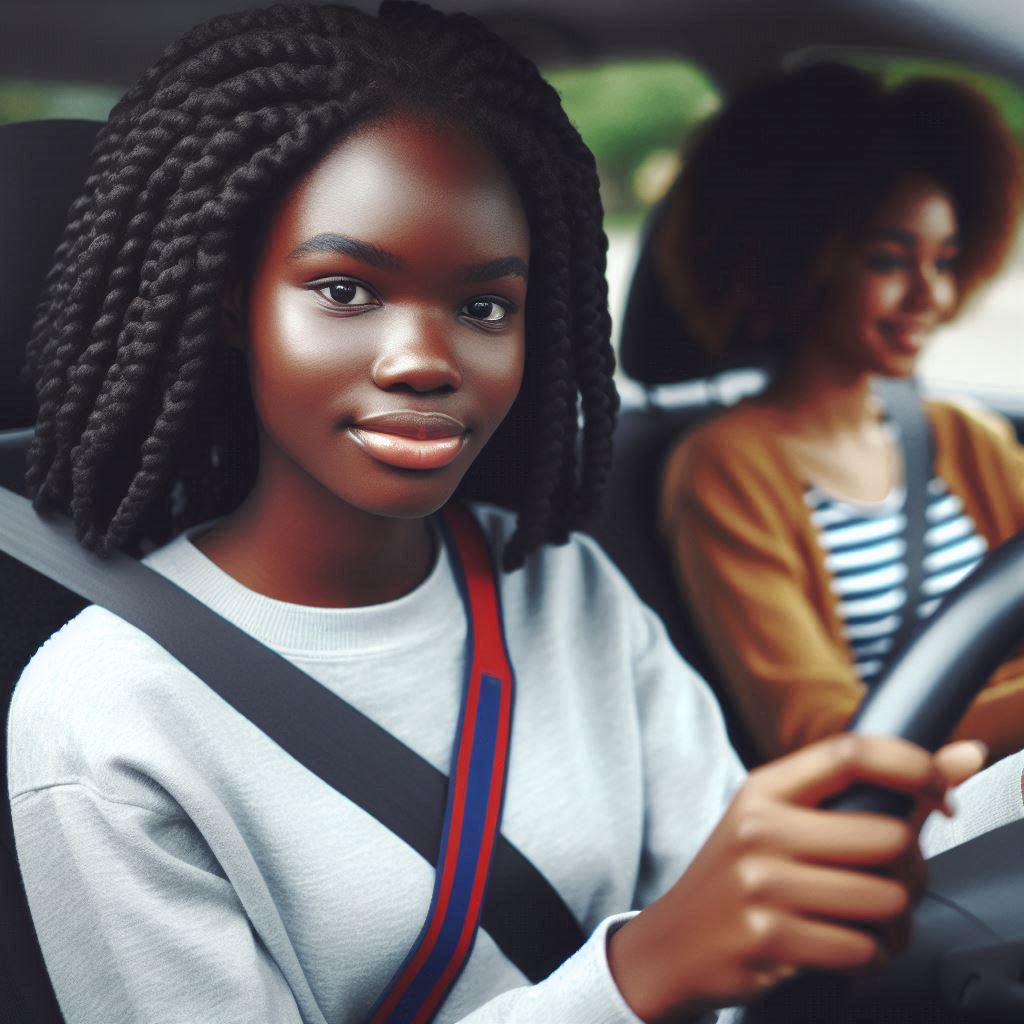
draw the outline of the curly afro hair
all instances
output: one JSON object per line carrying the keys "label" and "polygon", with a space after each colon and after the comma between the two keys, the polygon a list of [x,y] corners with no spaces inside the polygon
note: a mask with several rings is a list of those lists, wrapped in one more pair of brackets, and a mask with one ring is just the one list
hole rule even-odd
{"label": "curly afro hair", "polygon": [[960,304],[1001,268],[1012,246],[1022,201],[1021,151],[993,105],[970,86],[951,80],[920,76],[890,90],[870,73],[839,64],[821,63],[774,75],[747,88],[703,128],[668,199],[656,246],[659,275],[675,308],[711,350],[783,359],[803,328],[814,319],[830,289],[830,254],[835,246],[855,242],[899,182],[913,175],[931,179],[949,194],[957,213],[961,233],[956,272]]}

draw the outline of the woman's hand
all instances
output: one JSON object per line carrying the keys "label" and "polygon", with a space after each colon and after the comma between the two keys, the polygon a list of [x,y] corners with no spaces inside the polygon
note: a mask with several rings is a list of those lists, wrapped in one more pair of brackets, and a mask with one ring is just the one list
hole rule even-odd
{"label": "woman's hand", "polygon": [[[849,971],[871,966],[905,931],[904,925],[921,872],[917,836],[926,815],[936,808],[947,812],[946,792],[983,767],[984,746],[971,742],[954,743],[933,754],[903,740],[845,734],[824,740],[752,772],[696,858],[671,890],[610,937],[608,953],[612,974],[631,1009],[645,1021],[668,1021],[713,1008],[745,1002],[803,968]],[[871,813],[822,811],[818,805],[861,781],[908,793],[917,803],[910,822]]]}

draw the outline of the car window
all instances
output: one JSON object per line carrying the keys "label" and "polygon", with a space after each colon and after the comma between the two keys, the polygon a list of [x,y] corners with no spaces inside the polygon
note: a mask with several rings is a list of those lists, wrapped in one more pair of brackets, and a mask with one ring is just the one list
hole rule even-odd
{"label": "car window", "polygon": [[[721,91],[697,64],[679,59],[617,61],[560,69],[546,69],[546,76],[556,88],[573,122],[596,157],[606,215],[605,227],[609,242],[608,265],[609,297],[616,345],[640,237],[648,211],[662,197],[679,170],[682,146],[696,126],[721,106]],[[628,394],[631,384],[619,374],[619,387]]]}
{"label": "car window", "polygon": [[124,90],[108,85],[87,82],[39,81],[0,78],[0,124],[32,120],[63,119],[105,120],[109,112]]}
{"label": "car window", "polygon": [[[723,97],[713,81],[698,65],[685,61],[661,60],[619,62],[547,71],[579,130],[597,156],[607,217],[609,298],[617,340],[643,223],[649,207],[659,199],[679,169],[687,139],[704,118],[717,111]],[[999,395],[999,404],[1006,409],[1006,396],[1024,395],[1024,346],[1018,345],[1018,326],[1024,319],[1024,243],[1020,243],[1006,270],[981,292],[964,315],[938,333],[921,362],[918,373],[927,390]],[[917,75],[940,75],[969,81],[994,101],[1017,137],[1024,143],[1024,88],[1007,79],[950,62],[831,47],[818,47],[795,53],[787,64],[830,58],[870,68],[894,84]],[[758,385],[756,374],[734,383],[739,395]],[[637,387],[620,374],[619,385],[626,398],[633,397]]]}

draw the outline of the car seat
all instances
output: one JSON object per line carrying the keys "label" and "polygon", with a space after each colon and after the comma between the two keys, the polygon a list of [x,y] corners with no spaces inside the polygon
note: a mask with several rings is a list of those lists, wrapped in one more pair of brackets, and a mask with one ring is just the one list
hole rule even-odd
{"label": "car seat", "polygon": [[[643,390],[643,402],[623,405],[616,428],[612,469],[601,511],[591,530],[645,602],[661,617],[676,648],[708,680],[721,703],[731,741],[748,768],[761,761],[751,738],[723,688],[675,578],[671,554],[656,530],[662,469],[673,442],[687,430],[729,406],[730,380],[738,393],[748,393],[761,379],[751,358],[729,360],[715,356],[694,339],[666,299],[655,270],[651,242],[661,218],[663,206],[653,208],[641,237],[620,336],[620,371]],[[658,386],[691,382],[682,392]],[[737,388],[735,371],[745,371]]]}
{"label": "car seat", "polygon": [[[0,250],[0,338],[0,485],[22,492],[25,457],[35,415],[32,388],[20,371],[37,297],[63,230],[69,206],[86,178],[90,152],[100,123],[83,121],[39,121],[0,126],[0,221],[5,225]],[[62,1018],[47,976],[29,914],[15,855],[7,792],[6,743],[0,764],[4,810],[0,817],[0,1024],[61,1024]],[[10,695],[19,674],[36,649],[84,605],[82,599],[6,555],[0,555],[0,698],[3,702],[4,738]]]}

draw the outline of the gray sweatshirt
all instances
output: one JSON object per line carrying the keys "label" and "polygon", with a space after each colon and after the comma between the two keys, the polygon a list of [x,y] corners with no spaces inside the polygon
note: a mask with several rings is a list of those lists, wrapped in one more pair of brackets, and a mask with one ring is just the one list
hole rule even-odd
{"label": "gray sweatshirt", "polygon": [[[9,778],[19,859],[44,954],[68,1024],[240,1024],[360,1022],[415,940],[432,895],[433,868],[372,818],[296,763],[150,639],[102,609],[88,608],[40,649],[17,686],[9,725]],[[605,952],[606,928],[671,887],[705,839],[743,777],[712,694],[673,650],[660,624],[591,541],[578,537],[566,546],[544,549],[524,569],[500,578],[505,627],[518,685],[502,832],[539,866],[592,937],[579,953],[538,986],[530,986],[484,931],[437,1021],[637,1024],[610,977]],[[352,610],[308,608],[271,600],[241,587],[182,537],[149,557],[149,563],[350,702],[447,773],[461,692],[466,622],[445,551],[424,583],[397,602]],[[958,822],[936,826],[936,849],[1021,815],[1020,759],[1010,759],[977,781],[986,799],[968,801]],[[485,507],[477,510],[497,550],[513,526],[508,514]]]}

